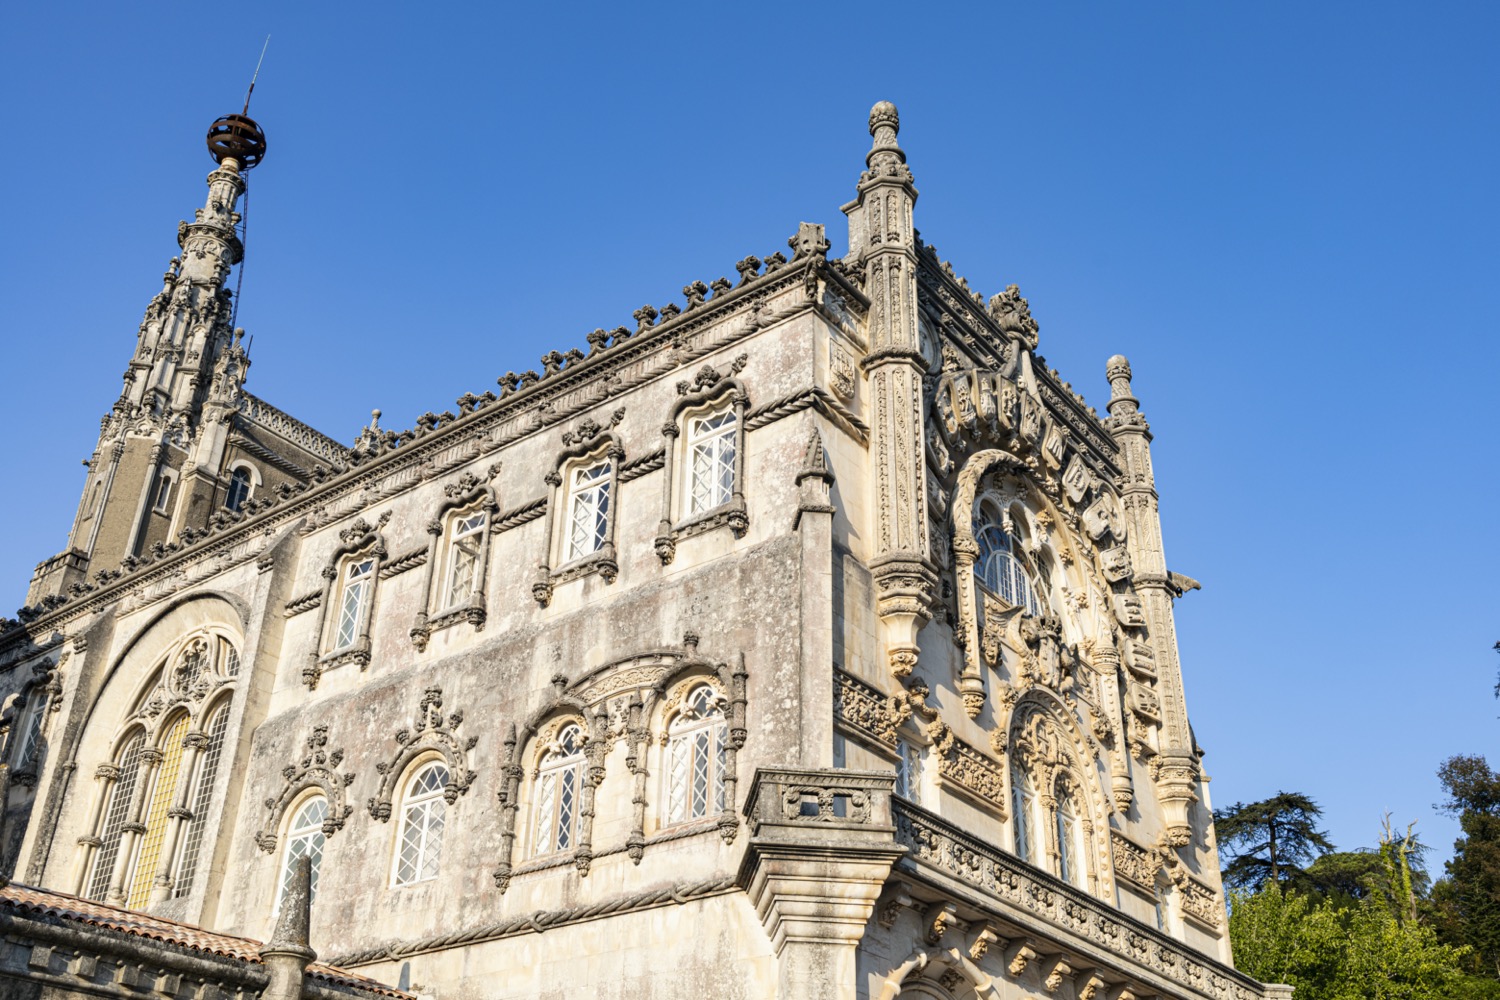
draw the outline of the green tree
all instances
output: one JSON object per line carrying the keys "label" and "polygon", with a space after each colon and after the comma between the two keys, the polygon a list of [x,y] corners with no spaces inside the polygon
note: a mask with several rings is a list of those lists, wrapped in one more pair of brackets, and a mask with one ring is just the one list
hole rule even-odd
{"label": "green tree", "polygon": [[1302,794],[1282,792],[1270,799],[1250,804],[1238,803],[1215,811],[1214,818],[1221,856],[1228,859],[1223,868],[1224,882],[1236,888],[1257,890],[1269,884],[1279,887],[1308,885],[1306,866],[1318,854],[1335,849],[1324,833],[1315,828],[1321,811],[1312,798]]}
{"label": "green tree", "polygon": [[1439,766],[1438,777],[1450,799],[1437,807],[1459,817],[1462,836],[1455,841],[1454,856],[1446,865],[1447,876],[1433,890],[1439,928],[1446,940],[1472,947],[1475,969],[1500,980],[1500,774],[1491,768],[1483,756],[1454,756]]}
{"label": "green tree", "polygon": [[1500,994],[1491,984],[1466,976],[1462,966],[1469,949],[1441,944],[1432,928],[1413,921],[1399,922],[1384,902],[1370,897],[1346,907],[1294,891],[1286,892],[1269,883],[1257,893],[1232,892],[1229,926],[1236,967],[1263,981],[1294,985],[1296,1000],[1448,1000],[1455,998],[1495,1000]]}

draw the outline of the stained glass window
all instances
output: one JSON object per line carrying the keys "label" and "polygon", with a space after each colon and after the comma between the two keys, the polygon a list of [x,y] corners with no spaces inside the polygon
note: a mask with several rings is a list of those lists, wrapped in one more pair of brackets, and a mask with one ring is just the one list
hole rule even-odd
{"label": "stained glass window", "polygon": [[184,749],[183,740],[188,730],[189,720],[186,713],[181,713],[167,726],[159,744],[163,760],[156,766],[146,803],[145,820],[146,830],[141,839],[129,885],[126,904],[128,908],[138,909],[147,905],[162,860],[161,855],[170,811],[177,791],[179,771]]}

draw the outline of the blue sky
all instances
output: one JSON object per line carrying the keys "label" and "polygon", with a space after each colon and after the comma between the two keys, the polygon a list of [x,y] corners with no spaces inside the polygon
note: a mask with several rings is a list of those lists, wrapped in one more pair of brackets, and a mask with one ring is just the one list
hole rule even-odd
{"label": "blue sky", "polygon": [[32,565],[63,547],[89,455],[182,220],[203,203],[207,123],[238,108],[265,34],[273,35],[252,112],[269,134],[269,155],[252,176],[248,262],[239,321],[254,337],[251,390],[345,442],[380,408],[397,429],[551,350],[583,345],[586,331],[628,323],[632,309],[679,299],[682,285],[733,273],[734,260],[783,248],[799,221],[824,222],[841,254],[843,216],[868,145],[865,116],[876,99],[899,104],[923,236],[985,295],[1017,282],[1041,325],[1041,353],[1101,409],[1106,357],[1127,354],[1151,426],[1170,566],[1205,583],[1177,607],[1189,706],[1219,805],[1298,789],[1316,797],[1340,848],[1373,843],[1387,809],[1447,857],[1457,825],[1435,814],[1437,764],[1452,753],[1483,753],[1500,766],[1500,706],[1490,694],[1500,662],[1496,416],[1500,142],[1500,7],[1487,4],[989,4],[965,10],[907,4],[678,6],[326,4],[156,5],[11,4],[0,13],[0,331],[0,420],[11,432],[0,503],[0,608],[21,604]]}

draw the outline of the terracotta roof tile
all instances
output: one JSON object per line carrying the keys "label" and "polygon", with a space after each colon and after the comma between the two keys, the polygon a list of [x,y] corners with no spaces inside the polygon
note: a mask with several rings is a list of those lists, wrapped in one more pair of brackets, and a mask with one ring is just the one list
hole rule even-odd
{"label": "terracotta roof tile", "polygon": [[[12,883],[0,889],[0,906],[23,913],[50,916],[150,939],[196,951],[260,964],[262,943],[253,939],[223,934],[144,913],[111,906],[68,894]],[[380,995],[405,1000],[414,996],[358,974],[319,963],[313,963],[308,970],[309,975],[326,982],[350,986]]]}

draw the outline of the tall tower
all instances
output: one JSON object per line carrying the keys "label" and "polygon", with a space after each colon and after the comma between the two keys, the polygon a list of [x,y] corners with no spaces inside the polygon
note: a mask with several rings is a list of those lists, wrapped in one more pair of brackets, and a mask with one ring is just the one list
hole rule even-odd
{"label": "tall tower", "polygon": [[182,253],[169,262],[160,292],[149,302],[138,331],[138,344],[124,373],[122,394],[102,420],[99,440],[88,463],[89,473],[66,549],[37,566],[28,592],[28,605],[86,585],[89,573],[111,568],[177,536],[189,515],[208,516],[225,440],[225,414],[238,406],[250,360],[241,342],[242,331],[231,328],[231,293],[224,285],[231,268],[243,258],[237,206],[246,189],[246,172],[260,162],[267,148],[263,131],[244,114],[223,116],[211,126],[206,144],[218,167],[207,177],[208,195],[192,222],[180,222],[177,239]]}

